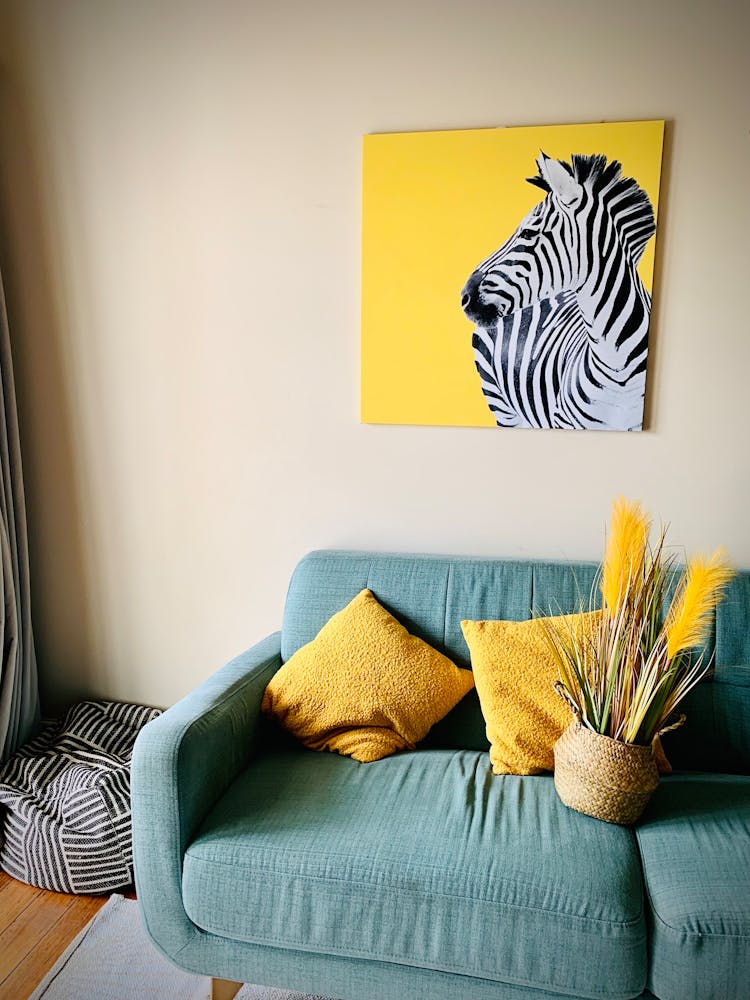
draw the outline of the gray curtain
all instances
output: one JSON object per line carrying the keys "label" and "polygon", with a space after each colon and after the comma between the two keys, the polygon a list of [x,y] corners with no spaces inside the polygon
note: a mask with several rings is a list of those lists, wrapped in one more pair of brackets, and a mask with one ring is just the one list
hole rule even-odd
{"label": "gray curtain", "polygon": [[2,645],[2,659],[0,663],[0,762],[6,760],[9,755],[31,736],[38,722],[39,704],[36,663],[31,625],[27,536],[23,485],[12,362],[2,277],[0,275],[0,461],[1,465],[0,512],[0,595],[3,603],[0,609],[0,641]]}

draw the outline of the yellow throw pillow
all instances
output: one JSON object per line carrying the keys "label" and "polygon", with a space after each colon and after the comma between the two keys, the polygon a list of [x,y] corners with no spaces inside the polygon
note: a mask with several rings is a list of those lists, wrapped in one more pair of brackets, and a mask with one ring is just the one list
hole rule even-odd
{"label": "yellow throw pillow", "polygon": [[553,746],[571,720],[571,712],[553,688],[558,672],[556,660],[545,634],[545,621],[566,635],[571,627],[593,633],[602,612],[588,613],[519,622],[505,621],[462,621],[462,630],[470,651],[475,681],[491,747],[490,756],[494,773],[528,775],[554,770]]}
{"label": "yellow throw pillow", "polygon": [[363,590],[341,611],[334,615],[311,642],[299,649],[273,677],[264,694],[262,711],[277,720],[310,749],[334,751],[362,762],[375,761],[401,750],[412,749],[426,736],[430,728],[450,711],[474,685],[472,672],[461,668],[422,640],[414,636],[378,603],[371,591]]}

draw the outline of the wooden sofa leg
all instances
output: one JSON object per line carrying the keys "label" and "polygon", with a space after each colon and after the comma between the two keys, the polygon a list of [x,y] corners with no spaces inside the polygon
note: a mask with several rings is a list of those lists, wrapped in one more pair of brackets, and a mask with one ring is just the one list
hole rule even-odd
{"label": "wooden sofa leg", "polygon": [[232,982],[220,979],[212,979],[211,996],[212,1000],[232,1000],[240,990],[243,984],[236,982]]}

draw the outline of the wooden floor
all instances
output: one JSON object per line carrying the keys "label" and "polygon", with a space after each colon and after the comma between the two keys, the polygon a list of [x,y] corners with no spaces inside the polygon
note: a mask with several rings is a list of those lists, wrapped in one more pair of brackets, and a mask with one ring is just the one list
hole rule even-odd
{"label": "wooden floor", "polygon": [[34,888],[17,881],[0,871],[0,1000],[26,1000],[70,942],[108,900],[108,896],[82,896],[61,894]]}

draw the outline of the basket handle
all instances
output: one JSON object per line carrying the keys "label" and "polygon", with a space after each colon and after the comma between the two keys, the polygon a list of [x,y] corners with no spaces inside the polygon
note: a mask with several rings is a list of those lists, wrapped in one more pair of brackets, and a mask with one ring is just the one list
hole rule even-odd
{"label": "basket handle", "polygon": [[654,734],[651,743],[652,752],[658,769],[661,774],[668,774],[672,773],[672,767],[664,751],[661,741],[661,736],[666,733],[680,727],[686,720],[686,716],[682,713],[676,720],[676,721],[668,726],[664,727]]}
{"label": "basket handle", "polygon": [[663,735],[680,727],[684,724],[687,718],[685,714],[681,714],[675,722],[661,729],[656,733],[654,738],[663,736]]}
{"label": "basket handle", "polygon": [[571,708],[575,719],[580,719],[580,711],[577,705],[573,701],[564,685],[561,681],[557,680],[552,684],[558,696]]}

